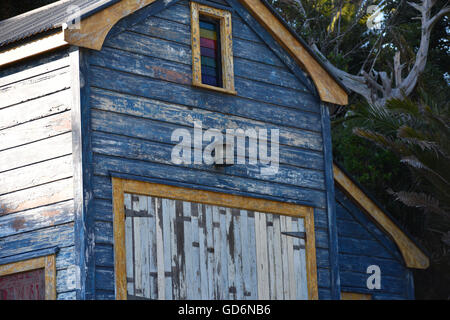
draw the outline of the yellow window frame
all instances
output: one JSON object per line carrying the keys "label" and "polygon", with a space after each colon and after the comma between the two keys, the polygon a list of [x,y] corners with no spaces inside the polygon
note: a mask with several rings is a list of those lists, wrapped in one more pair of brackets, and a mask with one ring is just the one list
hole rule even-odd
{"label": "yellow window frame", "polygon": [[44,256],[25,260],[6,264],[4,265],[0,265],[0,277],[14,274],[24,272],[40,269],[44,269],[45,279],[45,300],[56,300],[56,263],[55,254]]}
{"label": "yellow window frame", "polygon": [[318,300],[318,294],[316,256],[314,223],[314,211],[312,207],[295,204],[262,199],[217,192],[194,189],[148,182],[112,177],[113,199],[113,219],[114,241],[115,290],[116,300],[127,300],[126,262],[125,239],[125,219],[124,194],[127,193],[201,203],[206,204],[247,210],[268,213],[291,216],[304,219],[306,238],[305,244],[308,297],[311,300]]}
{"label": "yellow window frame", "polygon": [[353,292],[341,292],[341,300],[372,300],[372,295],[368,294],[359,293]]}
{"label": "yellow window frame", "polygon": [[[192,60],[192,85],[199,87],[214,90],[235,95],[233,60],[232,39],[232,20],[230,12],[194,2],[191,2],[191,38]],[[221,54],[222,76],[222,81],[223,87],[216,87],[202,83],[201,72],[200,34],[199,20],[200,14],[216,19],[220,21],[220,38]]]}

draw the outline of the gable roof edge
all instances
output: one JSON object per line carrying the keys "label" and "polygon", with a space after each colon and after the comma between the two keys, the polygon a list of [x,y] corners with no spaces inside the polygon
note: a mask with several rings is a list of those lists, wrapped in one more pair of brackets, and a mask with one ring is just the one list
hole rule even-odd
{"label": "gable roof edge", "polygon": [[[312,51],[282,20],[276,13],[260,0],[239,0],[250,12],[294,58],[299,65],[310,75],[317,88],[322,101],[340,105],[344,105],[348,104],[348,97],[347,90],[343,84],[327,69],[316,55]],[[122,0],[81,20],[80,29],[66,29],[64,39],[71,44],[96,50],[102,49],[103,42],[111,28],[121,19],[150,4],[157,0]]]}
{"label": "gable roof edge", "polygon": [[400,251],[407,267],[409,268],[424,269],[428,268],[430,263],[427,255],[406,231],[402,229],[388,213],[352,178],[340,167],[337,163],[333,162],[333,172],[334,180],[364,211],[367,214],[393,239]]}

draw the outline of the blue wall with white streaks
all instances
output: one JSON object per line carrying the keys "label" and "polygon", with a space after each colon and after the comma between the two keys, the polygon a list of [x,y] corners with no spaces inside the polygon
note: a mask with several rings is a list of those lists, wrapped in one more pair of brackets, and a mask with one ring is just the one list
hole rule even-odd
{"label": "blue wall with white streaks", "polygon": [[[331,298],[330,267],[324,155],[320,102],[305,76],[280,47],[267,45],[274,42],[265,34],[257,34],[258,28],[250,27],[238,13],[243,7],[233,10],[233,48],[236,96],[196,88],[191,86],[190,11],[188,1],[181,1],[151,16],[161,1],[126,18],[112,29],[100,51],[89,51],[84,76],[87,80],[86,103],[90,109],[90,128],[89,137],[92,148],[91,180],[93,199],[92,205],[95,243],[95,274],[95,297],[99,299],[114,298],[113,242],[111,172],[132,175],[142,179],[196,188],[304,204],[315,208],[315,217],[319,298]],[[193,131],[193,120],[201,121],[204,128],[280,129],[280,165],[278,173],[272,176],[261,176],[258,166],[240,165],[218,168],[206,164],[178,165],[171,164],[171,152],[175,143],[171,141],[171,134],[177,127]]]}

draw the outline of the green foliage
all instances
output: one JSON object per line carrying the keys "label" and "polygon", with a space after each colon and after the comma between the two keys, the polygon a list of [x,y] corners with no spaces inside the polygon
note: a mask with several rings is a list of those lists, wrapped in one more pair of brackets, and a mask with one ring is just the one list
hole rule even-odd
{"label": "green foliage", "polygon": [[350,118],[361,120],[361,126],[353,128],[354,133],[397,155],[402,163],[406,165],[410,170],[414,179],[414,188],[391,193],[399,200],[409,206],[422,208],[426,212],[432,212],[450,218],[450,172],[447,167],[450,162],[450,109],[448,103],[439,105],[432,101],[429,96],[422,94],[421,102],[417,103],[409,99],[400,100],[394,99],[388,101],[384,107],[376,106],[368,106],[358,109]]}

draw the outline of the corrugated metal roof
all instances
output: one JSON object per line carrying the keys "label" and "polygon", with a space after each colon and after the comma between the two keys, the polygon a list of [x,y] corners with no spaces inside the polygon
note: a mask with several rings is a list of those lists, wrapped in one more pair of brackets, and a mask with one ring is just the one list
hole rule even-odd
{"label": "corrugated metal roof", "polygon": [[0,48],[12,43],[32,36],[44,32],[61,27],[75,11],[83,18],[89,16],[95,12],[111,5],[120,0],[62,0],[31,11],[22,14],[2,21],[0,21]]}

